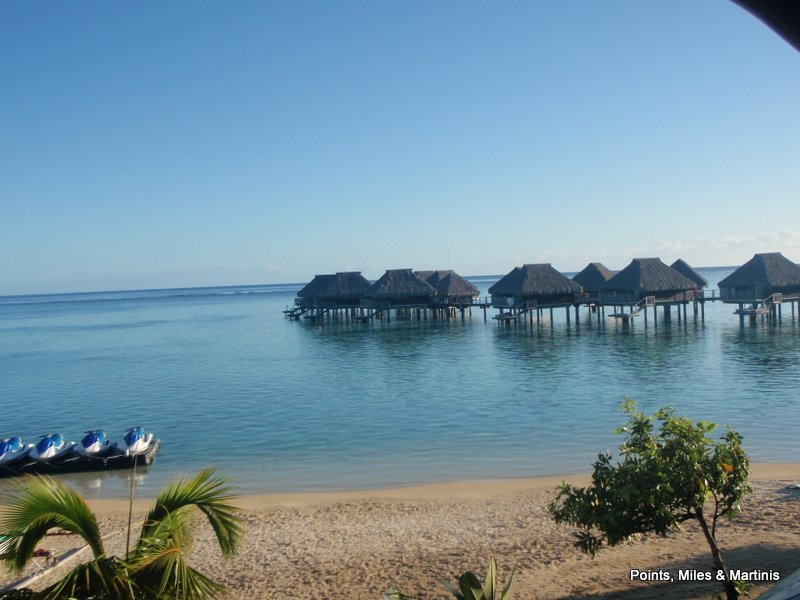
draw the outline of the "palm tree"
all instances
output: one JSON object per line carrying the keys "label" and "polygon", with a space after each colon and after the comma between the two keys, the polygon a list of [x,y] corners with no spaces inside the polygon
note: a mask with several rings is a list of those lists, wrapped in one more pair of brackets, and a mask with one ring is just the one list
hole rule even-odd
{"label": "palm tree", "polygon": [[232,488],[210,468],[189,479],[179,479],[159,494],[147,516],[136,544],[122,559],[106,554],[96,518],[81,495],[58,480],[43,476],[31,476],[13,488],[0,515],[0,531],[5,532],[6,539],[0,543],[0,554],[12,571],[19,572],[25,567],[47,530],[57,527],[81,536],[93,553],[93,560],[76,566],[60,580],[34,596],[46,600],[73,598],[105,600],[196,600],[213,597],[223,590],[222,586],[188,565],[185,552],[190,545],[198,511],[202,514],[212,527],[223,556],[228,557],[234,553],[242,533],[242,519],[237,508],[230,504]]}

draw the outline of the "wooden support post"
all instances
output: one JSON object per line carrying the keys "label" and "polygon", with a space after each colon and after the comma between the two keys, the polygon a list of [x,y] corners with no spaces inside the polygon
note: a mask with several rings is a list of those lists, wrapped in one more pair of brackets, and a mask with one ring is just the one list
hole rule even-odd
{"label": "wooden support post", "polygon": [[579,305],[575,305],[574,309],[575,311],[575,316],[576,324],[579,320]]}
{"label": "wooden support post", "polygon": [[567,307],[565,308],[566,316],[566,320],[567,324],[570,324],[570,312],[569,307]]}
{"label": "wooden support post", "polygon": [[743,324],[744,322],[743,303],[739,303],[739,310],[740,324]]}

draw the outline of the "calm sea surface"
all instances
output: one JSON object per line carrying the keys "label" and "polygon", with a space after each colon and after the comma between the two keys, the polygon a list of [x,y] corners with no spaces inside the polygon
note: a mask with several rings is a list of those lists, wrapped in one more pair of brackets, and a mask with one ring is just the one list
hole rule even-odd
{"label": "calm sea surface", "polygon": [[[281,311],[294,300],[299,284],[242,287],[0,297],[0,435],[22,435],[27,441],[56,430],[77,441],[85,429],[103,428],[117,439],[128,426],[142,424],[164,441],[156,463],[138,474],[139,494],[152,495],[176,475],[215,465],[246,492],[368,488],[434,481],[514,477],[587,471],[597,452],[617,447],[613,430],[624,420],[618,406],[626,395],[637,399],[645,412],[669,404],[688,417],[732,425],[744,434],[745,445],[755,461],[800,461],[800,326],[785,306],[782,324],[740,324],[731,305],[707,304],[705,321],[678,322],[624,326],[608,318],[603,326],[584,308],[579,322],[566,323],[563,309],[539,325],[501,326],[477,310],[467,319],[359,323],[327,322],[322,326],[286,320]],[[89,495],[126,496],[130,472],[67,477]],[[703,269],[713,288],[731,269]],[[497,277],[472,278],[484,294]]]}

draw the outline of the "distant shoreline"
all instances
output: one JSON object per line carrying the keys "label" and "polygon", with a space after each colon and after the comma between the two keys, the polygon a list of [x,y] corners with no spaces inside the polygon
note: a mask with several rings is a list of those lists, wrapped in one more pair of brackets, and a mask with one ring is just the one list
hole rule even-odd
{"label": "distant shoreline", "polygon": [[[170,287],[136,288],[124,289],[102,290],[58,291],[4,294],[0,295],[0,300],[7,299],[16,299],[30,297],[89,295],[144,293],[155,293],[185,291],[198,291],[224,289],[256,288],[263,287],[293,287],[302,288],[310,279],[298,282],[286,282],[208,285],[197,285]],[[467,275],[463,277],[469,280],[498,280],[503,277],[505,273],[495,274]],[[737,264],[727,266],[702,266],[694,268],[701,270],[718,270],[737,269]],[[562,273],[569,277],[576,275],[580,271],[563,271]]]}

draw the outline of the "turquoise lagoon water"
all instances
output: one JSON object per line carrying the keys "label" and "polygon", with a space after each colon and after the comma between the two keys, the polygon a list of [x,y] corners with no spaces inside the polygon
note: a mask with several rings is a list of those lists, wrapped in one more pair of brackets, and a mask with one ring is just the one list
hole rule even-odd
{"label": "turquoise lagoon water", "polygon": [[[566,323],[563,309],[539,325],[500,325],[477,310],[466,320],[398,320],[371,323],[327,322],[322,326],[286,320],[281,311],[292,302],[300,285],[261,286],[52,295],[0,298],[0,435],[21,435],[31,442],[40,434],[57,431],[77,440],[85,429],[104,428],[116,438],[130,425],[141,424],[164,441],[157,462],[137,475],[139,494],[151,495],[176,475],[215,465],[245,492],[353,489],[440,481],[586,472],[599,451],[614,449],[618,441],[612,432],[624,419],[618,407],[625,396],[634,397],[647,412],[667,403],[688,416],[713,420],[740,429],[754,461],[800,461],[800,360],[799,325],[786,310],[781,324],[740,324],[730,305],[707,304],[705,320],[624,326],[608,318],[602,325],[584,308],[579,322]],[[125,496],[130,472],[66,477],[90,495]],[[705,276],[716,283],[732,269],[705,269]],[[474,278],[484,294],[497,277]]]}

